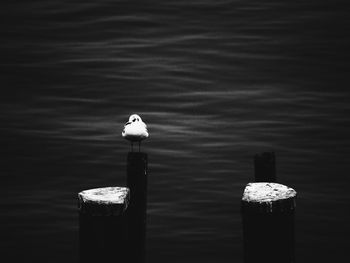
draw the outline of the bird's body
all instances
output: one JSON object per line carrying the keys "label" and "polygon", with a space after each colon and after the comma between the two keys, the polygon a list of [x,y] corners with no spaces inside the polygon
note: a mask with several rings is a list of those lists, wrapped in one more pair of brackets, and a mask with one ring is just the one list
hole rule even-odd
{"label": "bird's body", "polygon": [[141,141],[145,139],[149,136],[148,133],[146,125],[142,122],[142,123],[137,122],[133,123],[129,123],[128,121],[124,127],[124,129],[122,135],[124,138],[132,142]]}
{"label": "bird's body", "polygon": [[149,132],[148,134],[147,126],[142,120],[140,116],[136,114],[134,114],[129,117],[129,121],[125,124],[122,133],[123,138],[130,141],[132,149],[133,149],[133,142],[139,142],[139,150],[141,141],[149,137]]}

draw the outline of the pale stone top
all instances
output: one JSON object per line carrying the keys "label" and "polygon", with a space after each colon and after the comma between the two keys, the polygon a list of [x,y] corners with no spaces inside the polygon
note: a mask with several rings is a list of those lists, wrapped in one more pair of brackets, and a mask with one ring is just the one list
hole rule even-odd
{"label": "pale stone top", "polygon": [[293,189],[281,184],[276,183],[260,182],[255,183],[251,183],[247,184],[243,194],[242,201],[251,202],[260,202],[258,203],[267,202],[272,202],[281,200],[285,199],[294,198],[296,195],[296,191]]}
{"label": "pale stone top", "polygon": [[80,202],[84,203],[89,202],[97,203],[102,204],[123,204],[128,202],[129,190],[128,188],[124,187],[106,187],[104,188],[99,188],[91,189],[83,191],[78,194]]}
{"label": "pale stone top", "polygon": [[89,215],[94,216],[117,216],[122,215],[127,208],[129,203],[130,194],[129,188],[123,187],[107,187],[103,188],[99,188],[91,189],[83,191],[78,194],[78,208],[80,213]]}

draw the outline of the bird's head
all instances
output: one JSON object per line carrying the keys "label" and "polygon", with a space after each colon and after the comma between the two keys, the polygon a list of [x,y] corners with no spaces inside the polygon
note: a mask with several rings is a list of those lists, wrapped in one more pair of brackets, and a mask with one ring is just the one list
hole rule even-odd
{"label": "bird's head", "polygon": [[129,121],[127,121],[131,123],[132,122],[138,121],[142,121],[141,117],[140,116],[136,114],[132,114],[129,118]]}

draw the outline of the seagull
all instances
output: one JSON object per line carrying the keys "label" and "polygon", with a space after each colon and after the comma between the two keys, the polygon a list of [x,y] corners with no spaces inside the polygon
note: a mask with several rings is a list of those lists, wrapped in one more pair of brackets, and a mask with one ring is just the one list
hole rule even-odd
{"label": "seagull", "polygon": [[132,114],[129,118],[128,122],[125,124],[122,133],[123,138],[130,141],[131,143],[131,149],[133,152],[133,142],[138,142],[139,144],[139,150],[140,152],[140,147],[141,141],[149,137],[149,134],[147,130],[147,126],[142,120],[140,116],[136,114]]}

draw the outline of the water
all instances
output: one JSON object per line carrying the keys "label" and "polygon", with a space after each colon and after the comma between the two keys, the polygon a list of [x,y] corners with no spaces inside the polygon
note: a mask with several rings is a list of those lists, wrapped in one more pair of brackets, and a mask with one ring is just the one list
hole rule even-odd
{"label": "water", "polygon": [[139,113],[148,125],[151,137],[142,144],[142,150],[149,154],[149,175],[147,249],[147,262],[242,262],[242,227],[240,213],[240,200],[245,184],[253,180],[253,154],[265,151],[276,151],[278,181],[298,190],[296,222],[296,262],[336,262],[347,256],[350,214],[347,209],[350,199],[348,190],[350,113],[347,73],[349,35],[345,1],[151,1],[143,4],[133,1],[99,1],[94,3],[74,1],[39,1],[2,3],[1,80],[1,186],[1,254],[11,258],[10,262],[77,262],[78,256],[77,192],[85,189],[113,185],[125,185],[126,156],[130,146],[121,137],[122,127],[131,113]]}

